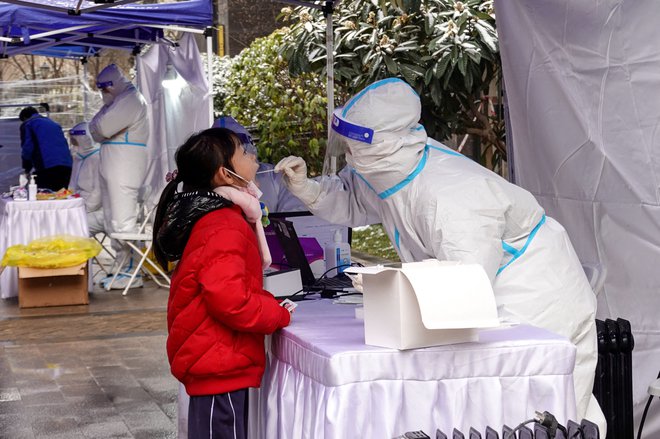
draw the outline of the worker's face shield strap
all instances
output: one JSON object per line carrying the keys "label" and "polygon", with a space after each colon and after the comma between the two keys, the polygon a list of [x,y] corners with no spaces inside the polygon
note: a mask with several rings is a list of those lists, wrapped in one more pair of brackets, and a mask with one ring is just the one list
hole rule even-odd
{"label": "worker's face shield strap", "polygon": [[86,135],[86,130],[82,129],[72,129],[68,132],[71,136],[75,136]]}
{"label": "worker's face shield strap", "polygon": [[334,175],[346,165],[346,153],[351,154],[349,146],[349,140],[355,141],[367,144],[372,144],[374,133],[372,129],[351,123],[347,121],[338,115],[339,108],[333,115],[324,164],[323,175]]}

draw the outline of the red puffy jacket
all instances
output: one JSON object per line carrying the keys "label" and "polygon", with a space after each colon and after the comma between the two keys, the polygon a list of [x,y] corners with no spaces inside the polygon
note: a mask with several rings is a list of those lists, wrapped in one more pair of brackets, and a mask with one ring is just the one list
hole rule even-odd
{"label": "red puffy jacket", "polygon": [[167,350],[172,374],[184,384],[189,395],[209,395],[223,393],[249,387],[259,387],[265,366],[264,334],[269,334],[289,324],[290,315],[263,286],[262,267],[255,233],[244,218],[238,205],[213,211],[202,217],[194,226],[182,256],[172,277],[168,306],[168,329]]}

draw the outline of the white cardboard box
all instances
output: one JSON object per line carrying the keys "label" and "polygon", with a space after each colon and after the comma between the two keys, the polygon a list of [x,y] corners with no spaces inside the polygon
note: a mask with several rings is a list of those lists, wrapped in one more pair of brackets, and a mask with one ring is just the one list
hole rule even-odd
{"label": "white cardboard box", "polygon": [[291,270],[272,271],[263,275],[263,288],[271,293],[275,298],[287,297],[302,290],[302,283],[299,269],[289,269]]}
{"label": "white cardboard box", "polygon": [[432,259],[421,262],[398,264],[392,266],[352,267],[345,272],[361,273],[363,277],[365,344],[400,349],[408,349],[473,341],[478,340],[478,329],[499,326],[496,303],[490,282],[483,268],[476,264],[460,264]]}

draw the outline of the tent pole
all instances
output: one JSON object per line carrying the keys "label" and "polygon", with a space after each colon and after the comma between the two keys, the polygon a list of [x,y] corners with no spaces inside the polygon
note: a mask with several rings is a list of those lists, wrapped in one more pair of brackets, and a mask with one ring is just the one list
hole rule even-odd
{"label": "tent pole", "polygon": [[209,96],[208,100],[209,110],[209,127],[212,126],[214,117],[213,110],[213,77],[212,46],[212,35],[213,33],[211,28],[207,28],[207,32],[205,32],[207,49],[207,66],[208,86]]}
{"label": "tent pole", "polygon": [[329,137],[332,119],[332,115],[334,110],[334,75],[333,71],[334,65],[334,55],[333,20],[333,0],[327,0],[323,8],[323,12],[326,19],[326,69],[327,83],[326,87],[327,101],[327,123],[328,135]]}
{"label": "tent pole", "polygon": [[88,90],[89,80],[88,75],[89,75],[87,59],[83,58],[81,61],[83,65],[83,81],[84,79],[83,88],[83,118],[86,122],[88,119],[88,113],[89,109],[88,104]]}

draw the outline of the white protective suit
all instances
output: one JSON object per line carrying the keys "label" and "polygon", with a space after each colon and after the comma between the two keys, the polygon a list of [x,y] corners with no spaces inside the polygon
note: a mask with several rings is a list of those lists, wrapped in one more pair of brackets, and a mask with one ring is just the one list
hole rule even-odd
{"label": "white protective suit", "polygon": [[425,129],[420,123],[421,105],[419,97],[409,85],[398,79],[391,78],[374,83],[348,101],[344,107],[335,111],[333,130],[344,121],[371,129],[351,134],[353,138],[344,137],[347,167],[337,176],[323,178],[319,183],[306,178],[306,166],[302,159],[289,156],[276,165],[276,170],[284,172],[288,188],[305,203],[313,213],[330,222],[358,226],[382,222],[402,261],[409,262],[430,258],[481,264],[491,280],[500,316],[542,327],[569,338],[578,347],[574,374],[578,420],[587,417],[605,427],[604,418],[592,393],[597,356],[595,319],[596,299],[563,227],[547,216],[531,194],[427,136]]}
{"label": "white protective suit", "polygon": [[87,122],[81,122],[69,130],[70,142],[72,149],[73,163],[69,189],[80,194],[85,201],[89,231],[92,236],[104,231],[104,223],[99,172],[100,168],[100,149],[98,144],[94,142],[89,132]]}
{"label": "white protective suit", "polygon": [[[137,231],[138,193],[143,183],[147,169],[147,140],[149,133],[149,125],[146,101],[132,83],[126,78],[114,63],[101,70],[97,78],[97,88],[107,90],[104,94],[104,105],[89,123],[90,133],[94,140],[101,143],[100,162],[100,172],[106,233]],[[115,249],[119,250],[114,242]]]}

